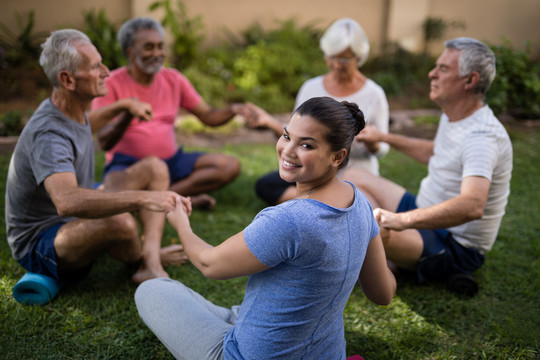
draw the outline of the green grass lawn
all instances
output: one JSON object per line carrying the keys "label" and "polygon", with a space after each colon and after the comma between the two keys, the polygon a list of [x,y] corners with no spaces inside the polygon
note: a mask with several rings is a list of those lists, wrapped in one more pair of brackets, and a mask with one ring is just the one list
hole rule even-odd
{"label": "green grass lawn", "polygon": [[[540,260],[539,182],[540,176],[539,131],[511,132],[514,146],[514,167],[510,199],[498,238],[483,267],[474,275],[480,286],[480,293],[472,299],[463,299],[447,291],[444,284],[415,285],[405,282],[399,282],[396,296],[389,306],[379,307],[369,302],[358,287],[354,290],[344,313],[348,355],[361,354],[366,359],[540,359]],[[171,355],[139,319],[133,299],[135,288],[129,281],[132,269],[105,256],[96,262],[89,277],[79,285],[65,288],[51,304],[41,307],[20,305],[11,296],[12,288],[25,271],[12,259],[5,237],[3,205],[0,222],[0,359],[172,359]],[[236,156],[242,161],[243,171],[239,178],[229,186],[213,194],[219,203],[213,212],[194,211],[192,224],[196,233],[215,245],[244,228],[264,205],[254,194],[254,183],[259,176],[277,167],[273,145],[239,145],[207,150],[225,152]],[[227,306],[240,303],[243,297],[246,278],[218,281],[205,279],[191,264],[179,268],[171,267],[167,269],[172,278],[180,280],[214,302]],[[381,162],[382,174],[402,184],[415,193],[419,181],[425,174],[426,168],[392,150]],[[0,155],[0,191],[4,194],[9,155]],[[165,244],[178,241],[175,233],[168,225],[164,237]],[[97,153],[98,171],[103,163],[103,153]]]}

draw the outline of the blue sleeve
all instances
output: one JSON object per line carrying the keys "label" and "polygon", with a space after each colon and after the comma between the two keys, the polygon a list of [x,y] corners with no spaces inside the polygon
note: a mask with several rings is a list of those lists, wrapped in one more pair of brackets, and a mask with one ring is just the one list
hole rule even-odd
{"label": "blue sleeve", "polygon": [[373,239],[380,231],[379,225],[378,224],[373,214],[373,210],[371,205],[367,199],[364,194],[363,194],[356,188],[355,187],[356,196],[360,196],[364,198],[364,202],[366,207],[366,212],[368,217],[368,221],[370,226],[370,239]]}
{"label": "blue sleeve", "polygon": [[267,266],[273,267],[286,260],[293,259],[296,255],[298,250],[296,242],[297,237],[297,228],[292,217],[287,215],[287,213],[282,207],[278,211],[275,206],[263,210],[258,214],[250,225],[248,225],[244,231],[244,238],[248,247],[257,259]]}

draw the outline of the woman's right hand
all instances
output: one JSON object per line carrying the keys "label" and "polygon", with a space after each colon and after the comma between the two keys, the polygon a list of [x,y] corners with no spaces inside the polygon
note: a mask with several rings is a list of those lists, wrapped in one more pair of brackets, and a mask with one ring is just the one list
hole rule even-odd
{"label": "woman's right hand", "polygon": [[191,205],[191,201],[190,197],[176,196],[176,206],[174,210],[167,213],[167,218],[170,224],[178,231],[182,228],[187,226],[188,227],[190,226],[189,217],[191,214],[192,209]]}

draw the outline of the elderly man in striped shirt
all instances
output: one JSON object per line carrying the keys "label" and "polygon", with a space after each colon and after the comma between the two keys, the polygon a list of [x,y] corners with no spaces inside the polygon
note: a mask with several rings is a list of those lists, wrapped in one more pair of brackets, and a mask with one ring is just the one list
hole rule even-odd
{"label": "elderly man in striped shirt", "polygon": [[389,266],[413,272],[418,282],[439,280],[448,281],[449,289],[471,295],[477,292],[477,286],[470,274],[482,266],[485,253],[491,249],[495,241],[508,199],[512,167],[512,145],[506,130],[484,102],[485,96],[495,76],[495,56],[488,46],[472,38],[456,38],[445,43],[445,49],[430,74],[430,97],[443,111],[434,141],[412,138],[395,134],[383,134],[371,126],[358,135],[358,140],[386,142],[392,147],[423,163],[428,164],[428,173],[421,183],[416,197],[400,186],[388,180],[358,169],[350,169],[344,176],[355,183],[370,200],[380,226]]}

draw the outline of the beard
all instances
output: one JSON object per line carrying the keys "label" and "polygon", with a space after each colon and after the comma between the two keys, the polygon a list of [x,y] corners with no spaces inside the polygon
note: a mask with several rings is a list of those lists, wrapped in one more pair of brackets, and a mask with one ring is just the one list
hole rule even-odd
{"label": "beard", "polygon": [[136,56],[135,59],[135,64],[145,73],[149,75],[154,75],[160,71],[163,66],[164,62],[164,57],[155,57],[144,59],[140,56]]}

